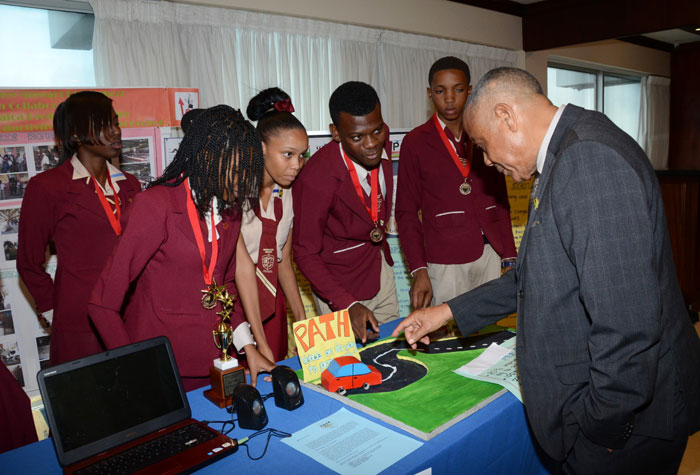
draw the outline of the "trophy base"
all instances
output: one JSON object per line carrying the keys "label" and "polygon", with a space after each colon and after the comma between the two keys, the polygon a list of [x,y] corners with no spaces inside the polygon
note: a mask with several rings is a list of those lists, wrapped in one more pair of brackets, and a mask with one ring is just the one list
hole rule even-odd
{"label": "trophy base", "polygon": [[229,359],[224,361],[220,358],[213,360],[213,365],[220,370],[225,371],[234,368],[238,366],[238,360],[234,357],[229,357]]}
{"label": "trophy base", "polygon": [[221,370],[213,365],[210,370],[211,389],[204,391],[204,396],[214,404],[221,408],[230,407],[233,402],[233,392],[238,383],[246,383],[244,367],[240,366],[236,366],[233,368]]}

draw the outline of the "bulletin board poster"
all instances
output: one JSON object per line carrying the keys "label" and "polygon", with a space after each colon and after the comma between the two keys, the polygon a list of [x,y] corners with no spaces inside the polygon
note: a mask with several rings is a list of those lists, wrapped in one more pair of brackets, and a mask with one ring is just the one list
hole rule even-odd
{"label": "bulletin board poster", "polygon": [[[178,126],[185,112],[198,107],[198,89],[190,88],[115,88],[113,89],[91,89],[101,92],[113,100],[115,111],[119,117],[121,128],[128,128]],[[30,132],[53,132],[53,113],[58,105],[79,89],[0,89],[0,133],[4,134]]]}
{"label": "bulletin board poster", "polygon": [[[49,365],[50,330],[42,326],[36,315],[33,299],[16,272],[16,263],[21,205],[27,183],[32,177],[56,166],[59,158],[53,135],[53,114],[57,105],[78,90],[66,89],[0,89],[0,238],[4,249],[0,256],[0,359],[30,396],[38,394],[36,373]],[[116,166],[134,175],[144,184],[162,174],[164,163],[164,138],[181,136],[179,121],[187,110],[198,107],[199,90],[190,88],[117,88],[113,89],[92,89],[103,93],[112,99],[122,128],[122,154]],[[55,254],[47,260],[46,271],[54,276],[57,261]]]}
{"label": "bulletin board poster", "polygon": [[519,249],[520,245],[528,219],[528,210],[529,198],[532,184],[532,180],[525,181],[520,183],[515,183],[511,177],[506,177],[506,183],[509,197],[511,221],[515,245],[516,249]]}

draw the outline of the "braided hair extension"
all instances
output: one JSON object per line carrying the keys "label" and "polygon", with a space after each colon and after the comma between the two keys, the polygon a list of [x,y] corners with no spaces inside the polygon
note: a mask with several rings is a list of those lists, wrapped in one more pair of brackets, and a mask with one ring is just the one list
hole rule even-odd
{"label": "braided hair extension", "polygon": [[288,102],[291,108],[291,100],[289,95],[279,88],[275,87],[263,90],[250,100],[246,112],[249,119],[253,121],[258,121],[256,128],[263,141],[267,144],[270,137],[276,135],[279,131],[284,130],[298,129],[306,131],[302,123],[290,112],[286,110],[278,110],[275,106],[279,103]]}
{"label": "braided hair extension", "polygon": [[185,179],[189,178],[194,202],[202,219],[209,210],[213,199],[217,197],[219,213],[231,208],[247,209],[250,198],[257,198],[264,170],[264,162],[260,137],[251,123],[244,118],[240,111],[225,105],[218,105],[205,110],[192,122],[179,147],[175,157],[165,170],[162,176],[148,184],[148,188],[158,185],[173,187],[180,185]]}
{"label": "braided hair extension", "polygon": [[180,127],[185,134],[189,128],[189,126],[205,109],[195,108],[197,109],[192,109],[186,112],[182,117]]}
{"label": "braided hair extension", "polygon": [[81,91],[71,95],[65,100],[61,109],[56,111],[58,118],[54,117],[55,134],[61,132],[61,115],[62,119],[61,155],[58,166],[77,153],[79,143],[95,145],[100,143],[100,133],[104,130],[108,136],[114,124],[112,114],[112,100],[102,93],[95,91]]}

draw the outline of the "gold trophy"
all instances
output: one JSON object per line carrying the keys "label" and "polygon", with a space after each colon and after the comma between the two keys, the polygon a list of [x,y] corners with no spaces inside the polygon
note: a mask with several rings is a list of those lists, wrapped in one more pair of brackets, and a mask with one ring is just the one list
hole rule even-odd
{"label": "gold trophy", "polygon": [[233,332],[230,323],[222,319],[212,333],[215,345],[221,352],[221,357],[214,361],[214,365],[221,368],[219,369],[227,369],[223,366],[230,366],[231,362],[235,367],[237,364],[237,358],[228,355],[228,351],[233,339]]}
{"label": "gold trophy", "polygon": [[221,303],[223,309],[216,314],[222,318],[212,332],[214,343],[221,354],[220,358],[214,360],[213,364],[210,368],[210,375],[211,389],[204,391],[204,396],[213,403],[222,408],[232,405],[232,396],[234,388],[240,383],[245,381],[245,373],[243,368],[238,365],[238,360],[227,353],[233,341],[233,329],[230,323],[230,316],[233,308],[235,297],[230,295],[227,288],[213,284],[205,297],[210,296],[215,303]]}

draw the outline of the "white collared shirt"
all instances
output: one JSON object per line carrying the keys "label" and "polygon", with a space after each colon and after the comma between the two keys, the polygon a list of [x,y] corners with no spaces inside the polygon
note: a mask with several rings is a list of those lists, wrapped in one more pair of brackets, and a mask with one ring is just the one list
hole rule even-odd
{"label": "white collared shirt", "polygon": [[[113,191],[107,180],[104,187],[97,181],[105,196],[111,196],[116,193],[118,194],[120,189],[117,182],[127,179],[123,172],[114,166],[107,160],[107,167],[110,178],[114,187]],[[74,170],[72,178],[73,180],[86,179],[86,183],[90,183],[91,174],[79,160],[75,154],[71,159],[71,164]]]}
{"label": "white collared shirt", "polygon": [[[366,178],[366,175],[371,172],[360,164],[351,160],[352,162],[358,170],[358,178],[363,189],[368,196],[371,194],[371,187]],[[378,181],[379,181],[382,195],[386,197],[386,181],[385,183],[383,168],[380,162]],[[386,152],[386,149],[382,148],[381,160],[388,160],[388,156]],[[344,153],[342,146],[342,144],[338,143],[341,156],[342,157]],[[347,164],[344,159],[343,162],[347,168]]]}
{"label": "white collared shirt", "polygon": [[549,144],[551,141],[554,131],[556,128],[566,105],[566,104],[560,106],[553,118],[544,137],[541,145],[538,152],[537,159],[537,172],[542,173],[543,168],[546,157]]}
{"label": "white collared shirt", "polygon": [[[282,217],[277,227],[276,238],[278,262],[282,261],[284,246],[289,238],[294,216],[293,207],[292,188],[285,189],[275,183],[272,194],[268,203],[267,209],[261,207],[261,216],[264,218],[275,220],[274,205],[274,200],[282,199]],[[257,263],[261,233],[262,233],[262,222],[256,215],[253,209],[248,209],[243,214],[241,226],[241,232],[249,254],[254,263]]]}
{"label": "white collared shirt", "polygon": [[[441,120],[438,114],[436,112],[435,116],[436,116],[439,123],[443,130],[447,127],[445,123]],[[462,130],[459,137],[454,138],[457,142],[461,141],[461,138],[462,134],[464,131]],[[450,142],[455,150],[456,152],[456,148],[453,142],[450,139]]]}

